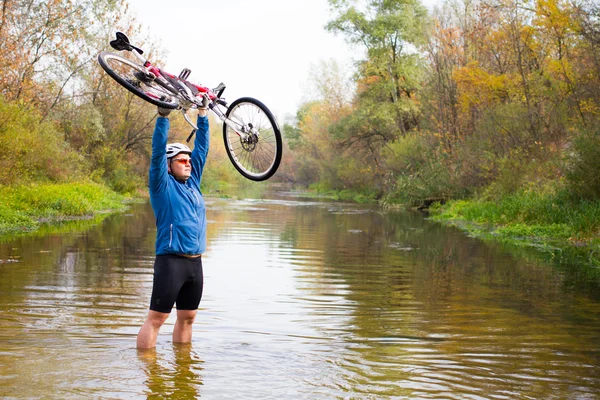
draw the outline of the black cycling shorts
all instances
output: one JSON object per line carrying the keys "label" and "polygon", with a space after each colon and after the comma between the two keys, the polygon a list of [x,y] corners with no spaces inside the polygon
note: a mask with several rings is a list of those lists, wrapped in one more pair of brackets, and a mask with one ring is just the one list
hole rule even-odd
{"label": "black cycling shorts", "polygon": [[198,309],[203,290],[203,273],[201,257],[192,258],[176,255],[160,255],[155,258],[154,268],[153,287],[150,305],[151,310],[164,313],[170,313],[175,303],[178,310],[194,310]]}

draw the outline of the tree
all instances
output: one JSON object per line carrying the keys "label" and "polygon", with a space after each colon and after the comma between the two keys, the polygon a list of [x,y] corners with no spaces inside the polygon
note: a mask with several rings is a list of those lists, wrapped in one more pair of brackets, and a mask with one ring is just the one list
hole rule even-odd
{"label": "tree", "polygon": [[106,14],[116,15],[115,11],[124,7],[124,0],[3,0],[0,9],[0,37],[2,44],[0,51],[0,67],[3,73],[0,79],[0,93],[8,100],[20,100],[33,103],[45,112],[55,104],[57,99],[75,74],[86,65],[90,65],[98,49],[92,46],[91,38],[95,36],[99,21],[107,21]]}
{"label": "tree", "polygon": [[327,188],[337,187],[335,162],[339,157],[339,148],[333,135],[329,128],[351,112],[352,83],[348,81],[347,72],[336,62],[331,60],[322,62],[311,69],[310,77],[314,84],[315,90],[310,93],[312,99],[304,103],[299,109],[296,114],[295,120],[284,125],[283,131],[291,150],[296,157],[289,163],[283,163],[282,170],[278,175],[284,175],[288,179],[307,185],[318,182]]}
{"label": "tree", "polygon": [[367,59],[359,63],[358,79],[359,83],[359,96],[368,103],[381,102],[392,104],[391,111],[401,133],[405,133],[419,125],[419,113],[417,93],[421,83],[422,59],[418,50],[427,40],[428,19],[426,10],[418,0],[372,0],[361,4],[357,1],[330,0],[329,3],[337,14],[336,18],[328,23],[327,28],[331,32],[343,34],[348,42],[362,48],[365,52]]}

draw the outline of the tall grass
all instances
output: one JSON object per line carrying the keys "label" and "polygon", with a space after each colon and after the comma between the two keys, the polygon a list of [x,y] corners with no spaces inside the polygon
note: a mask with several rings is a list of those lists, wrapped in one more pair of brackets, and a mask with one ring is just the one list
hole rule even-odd
{"label": "tall grass", "polygon": [[37,229],[39,222],[61,220],[76,217],[90,217],[97,213],[112,210],[121,210],[125,208],[124,202],[127,198],[99,184],[86,182],[87,183],[38,184],[15,186],[0,186],[0,235],[21,231],[29,231]]}
{"label": "tall grass", "polygon": [[458,222],[467,221],[474,223],[470,229],[481,232],[487,231],[501,237],[524,238],[532,238],[538,240],[549,240],[579,245],[588,244],[598,244],[598,234],[600,230],[600,200],[587,200],[583,198],[575,197],[565,191],[551,192],[543,192],[532,190],[527,190],[508,195],[497,201],[484,200],[480,199],[467,201],[463,200],[450,202],[444,205],[437,205],[431,208],[435,219]]}

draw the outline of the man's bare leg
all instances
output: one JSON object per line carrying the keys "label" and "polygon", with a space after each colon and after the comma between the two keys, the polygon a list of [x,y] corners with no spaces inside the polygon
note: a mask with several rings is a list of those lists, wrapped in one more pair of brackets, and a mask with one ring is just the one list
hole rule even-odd
{"label": "man's bare leg", "polygon": [[156,345],[158,333],[160,328],[164,323],[168,317],[170,313],[163,313],[151,310],[150,309],[146,320],[142,326],[138,334],[137,339],[137,348],[143,349],[147,349],[154,348]]}
{"label": "man's bare leg", "polygon": [[190,343],[192,336],[192,327],[197,311],[198,310],[177,310],[177,318],[174,329],[173,334],[173,343]]}

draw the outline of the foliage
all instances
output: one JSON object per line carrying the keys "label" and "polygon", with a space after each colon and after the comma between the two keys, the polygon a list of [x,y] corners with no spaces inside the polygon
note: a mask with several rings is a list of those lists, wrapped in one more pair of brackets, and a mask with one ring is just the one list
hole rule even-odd
{"label": "foliage", "polygon": [[458,193],[461,187],[455,183],[456,177],[452,175],[451,171],[447,169],[445,165],[437,160],[433,158],[419,168],[412,174],[401,174],[397,176],[392,176],[395,180],[391,188],[384,197],[384,203],[389,204],[399,203],[408,207],[427,208],[432,202],[444,202],[449,199],[465,197],[465,193]]}
{"label": "foliage", "polygon": [[433,209],[440,219],[470,221],[480,224],[491,225],[496,233],[500,234],[543,237],[556,238],[575,242],[582,241],[590,241],[595,238],[600,228],[600,200],[591,201],[572,197],[567,191],[550,188],[533,187],[528,190],[524,190],[504,197],[500,201],[481,200],[469,201],[465,200],[455,201]]}
{"label": "foliage", "polygon": [[366,51],[367,59],[361,62],[358,74],[359,92],[373,100],[378,99],[392,103],[404,103],[405,107],[399,107],[395,116],[401,129],[409,128],[415,122],[411,103],[420,84],[420,59],[416,51],[418,47],[426,42],[427,12],[421,3],[415,0],[371,1],[361,8],[356,1],[344,1],[330,0],[330,4],[337,15],[327,26],[330,31],[343,34],[350,43],[358,45]]}
{"label": "foliage", "polygon": [[35,104],[45,116],[69,91],[78,89],[78,75],[95,66],[95,56],[99,48],[98,41],[104,39],[101,32],[109,26],[114,27],[118,24],[125,7],[124,0],[54,0],[50,1],[32,0],[2,1],[2,13],[0,21],[0,67],[3,72],[0,82],[0,92],[8,101],[19,100]]}
{"label": "foliage", "polygon": [[505,197],[501,201],[477,200],[462,200],[432,207],[434,219],[446,221],[468,231],[474,236],[499,240],[521,246],[531,246],[549,254],[553,257],[559,255],[568,262],[582,262],[600,265],[600,260],[597,255],[600,248],[598,233],[600,229],[600,200],[591,201],[574,197],[565,190],[547,189],[538,189],[524,190]]}
{"label": "foliage", "polygon": [[[594,2],[568,2],[561,0],[514,2],[499,0],[488,2],[459,1],[446,3],[429,18],[420,3],[412,1],[342,1],[330,0],[334,17],[326,27],[364,51],[364,59],[358,61],[355,73],[356,92],[343,113],[327,114],[330,101],[304,103],[295,120],[284,128],[300,174],[290,176],[303,184],[318,182],[320,187],[376,191],[384,201],[419,205],[477,194],[496,200],[536,185],[560,184],[566,173],[573,192],[581,194],[584,187],[594,191],[595,145],[592,135],[577,134],[589,131],[598,119],[600,96],[597,74],[593,74],[600,64],[600,7]],[[568,168],[560,168],[560,161],[567,154]],[[333,151],[338,157],[328,157]]]}
{"label": "foliage", "polygon": [[586,199],[591,200],[600,198],[600,133],[597,129],[581,133],[573,142],[573,146],[567,154],[566,173],[567,183],[570,190],[576,196]]}
{"label": "foliage", "polygon": [[[17,168],[19,174],[11,174],[13,182],[21,178],[35,181],[49,179],[55,181],[79,178],[84,172],[93,171],[93,178],[103,180],[119,191],[130,192],[136,187],[142,186],[146,179],[137,166],[144,158],[152,130],[151,122],[155,113],[147,109],[146,113],[136,114],[134,106],[141,107],[141,102],[135,101],[121,89],[111,85],[106,89],[107,79],[95,61],[99,50],[105,48],[115,29],[133,32],[137,29],[133,20],[127,13],[124,0],[54,0],[50,2],[35,0],[3,1],[0,35],[3,44],[0,50],[0,63],[3,73],[0,83],[0,91],[4,96],[2,107],[9,107],[10,119],[4,119],[1,129],[8,136],[0,145],[0,153],[15,154],[15,157],[3,157],[2,162],[12,166],[5,171]],[[11,183],[6,175],[0,183]]]}
{"label": "foliage", "polygon": [[40,122],[39,113],[24,104],[6,102],[0,96],[0,184],[6,185],[34,181],[54,181],[58,182],[79,177],[85,172],[85,163],[82,156],[78,154],[63,140],[53,124],[49,122]]}
{"label": "foliage", "polygon": [[444,201],[454,196],[455,180],[450,171],[436,157],[434,144],[428,136],[415,133],[410,133],[389,144],[384,153],[386,164],[389,169],[386,179],[386,193],[383,199],[386,204],[400,203],[409,206],[423,206],[433,201]]}
{"label": "foliage", "polygon": [[287,180],[306,185],[318,182],[318,187],[339,192],[367,193],[367,197],[379,197],[383,194],[388,168],[383,153],[388,145],[417,126],[420,115],[417,92],[421,79],[422,59],[416,49],[425,42],[427,21],[425,8],[416,0],[398,1],[372,1],[361,9],[356,2],[329,1],[337,17],[326,26],[331,32],[344,34],[347,40],[365,52],[367,58],[359,62],[359,67],[355,77],[357,92],[353,99],[348,94],[348,88],[355,86],[346,83],[344,71],[334,63],[322,63],[313,75],[320,96],[300,106],[294,121],[284,126],[284,133],[291,149],[296,156],[287,161],[291,167],[284,168],[283,175]]}
{"label": "foliage", "polygon": [[42,184],[36,184],[12,186],[0,186],[0,234],[5,234],[10,232],[37,229],[40,221],[77,217],[88,217],[95,213],[110,210],[121,210],[125,207],[123,202],[125,198],[101,185],[87,182],[82,183]]}
{"label": "foliage", "polygon": [[[54,0],[50,2],[35,0],[2,2],[2,12],[0,22],[0,65],[4,73],[0,80],[0,91],[4,96],[0,105],[0,162],[3,168],[0,173],[0,182],[5,184],[25,180],[40,180],[61,181],[78,179],[89,172],[94,181],[107,184],[120,193],[133,193],[145,189],[150,155],[150,145],[156,114],[155,108],[125,90],[110,78],[96,63],[98,51],[106,49],[116,30],[124,31],[138,44],[149,51],[149,57],[160,64],[160,48],[146,39],[141,28],[129,13],[126,0]],[[183,119],[177,112],[172,114],[172,138],[187,137],[189,131]],[[215,171],[216,180],[230,178]],[[212,179],[209,173],[204,182],[209,183]],[[223,148],[218,143],[213,149]]]}

